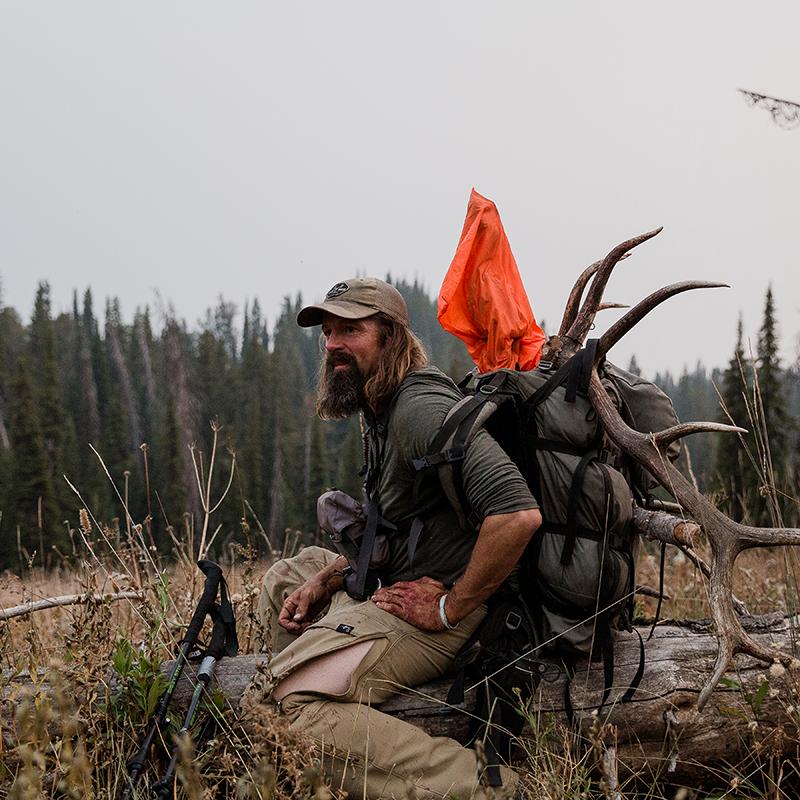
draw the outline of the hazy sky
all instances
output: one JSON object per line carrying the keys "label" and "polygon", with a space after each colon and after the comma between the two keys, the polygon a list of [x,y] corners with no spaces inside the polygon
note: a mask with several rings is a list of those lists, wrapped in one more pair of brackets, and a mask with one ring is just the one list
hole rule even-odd
{"label": "hazy sky", "polygon": [[784,362],[795,360],[800,329],[800,132],[778,129],[765,111],[746,107],[737,86],[800,101],[800,4],[792,3],[694,2],[653,3],[411,2],[106,2],[3,0],[0,4],[0,270],[4,301],[28,317],[38,280],[50,280],[56,310],[69,308],[73,289],[92,287],[99,307],[106,295],[120,296],[125,317],[160,293],[192,325],[220,295],[239,303],[257,296],[272,322],[286,293],[317,299],[334,283],[359,272],[417,278],[436,292],[456,247],[471,186],[497,202],[536,315],[555,325],[576,273],[622,239],[663,224],[666,230],[620,265],[606,298],[630,304],[660,285],[689,278],[727,281],[733,288],[679,296],[654,314],[611,354],[623,366],[634,351],[647,372],[693,364],[724,365],[732,351],[737,314],[743,313],[747,335],[756,335],[769,281],[776,293]]}

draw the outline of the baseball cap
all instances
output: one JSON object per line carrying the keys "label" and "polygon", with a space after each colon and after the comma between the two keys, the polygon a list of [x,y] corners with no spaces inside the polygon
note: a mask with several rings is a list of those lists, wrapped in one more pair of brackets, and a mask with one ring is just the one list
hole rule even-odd
{"label": "baseball cap", "polygon": [[309,327],[322,324],[323,315],[327,313],[347,319],[362,319],[380,312],[399,322],[408,325],[409,321],[407,306],[400,292],[388,283],[376,278],[353,278],[335,284],[327,293],[324,300],[320,303],[306,306],[298,313],[297,322],[301,327]]}

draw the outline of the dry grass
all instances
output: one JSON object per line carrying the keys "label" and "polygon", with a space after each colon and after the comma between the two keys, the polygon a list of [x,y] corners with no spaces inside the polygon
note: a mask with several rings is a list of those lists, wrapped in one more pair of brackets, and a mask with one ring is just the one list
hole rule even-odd
{"label": "dry grass", "polygon": [[[158,663],[171,658],[200,593],[203,575],[179,558],[164,573],[142,564],[139,571],[147,599],[114,603],[87,603],[48,610],[0,623],[0,657],[5,675],[30,671],[34,685],[13,688],[6,684],[0,750],[0,798],[114,798],[122,785],[125,763],[141,738],[161,685],[157,681]],[[246,719],[217,698],[218,706],[205,711],[194,738],[181,741],[178,775],[179,797],[289,798],[334,796],[315,770],[312,745],[291,733],[269,705],[251,709]],[[528,745],[526,770],[531,798],[603,797],[592,747],[552,720],[532,719],[536,737]],[[5,607],[60,594],[118,591],[134,584],[129,570],[122,571],[85,559],[47,574],[34,570],[21,578],[6,573],[0,580],[0,606]],[[785,608],[784,552],[763,551],[744,554],[736,593],[756,613]],[[255,609],[260,579],[268,564],[243,549],[225,571],[235,606],[242,651],[253,651],[257,634]],[[666,586],[674,598],[664,606],[663,617],[696,618],[705,616],[705,584],[690,563],[672,553],[668,556]],[[639,580],[657,586],[657,553],[641,552]],[[112,663],[125,648],[128,641],[134,664],[124,669],[121,681],[111,682]],[[619,797],[673,798],[673,794],[631,787]],[[142,781],[142,798],[157,770],[151,767]],[[654,600],[646,599],[639,608],[643,614],[652,613]],[[123,561],[142,555],[133,551],[120,551]],[[728,797],[758,797],[740,789]],[[159,746],[162,772],[167,750]]]}
{"label": "dry grass", "polygon": [[[90,602],[43,611],[0,623],[0,665],[3,669],[0,744],[0,800],[32,800],[40,798],[115,799],[123,785],[126,759],[137,749],[163,685],[158,665],[172,658],[200,594],[203,578],[193,561],[215,536],[209,521],[215,502],[206,489],[200,537],[173,535],[175,551],[166,568],[155,562],[134,524],[126,546],[117,526],[107,531],[82,510],[77,555],[50,573],[27,569],[23,576],[0,575],[0,607],[6,608],[33,600],[74,593],[110,593],[133,587],[144,591],[143,601]],[[222,797],[285,800],[296,797],[329,799],[337,796],[322,780],[311,743],[292,733],[271,706],[258,706],[243,712],[227,707],[220,697],[207,705],[192,736],[180,739],[176,797],[190,799]],[[549,800],[598,797],[684,799],[700,796],[640,785],[614,790],[608,770],[598,770],[600,747],[614,733],[600,727],[581,742],[574,732],[548,719],[533,716],[530,721],[534,736],[526,741],[526,797]],[[785,549],[746,552],[739,558],[735,592],[754,614],[799,607],[791,588],[797,585],[796,554]],[[268,566],[246,547],[226,552],[224,570],[235,606],[241,651],[252,652],[259,637],[255,612],[261,577]],[[662,618],[700,618],[708,616],[705,580],[684,556],[669,551],[665,587],[672,597],[662,608]],[[719,778],[725,789],[714,797],[758,798],[759,775],[770,777],[776,769],[768,754],[754,753],[749,778],[732,773]],[[658,587],[658,550],[642,548],[637,581]],[[152,796],[147,789],[164,769],[168,748],[162,741],[141,783],[140,797]],[[639,600],[638,616],[653,616],[655,600]],[[31,678],[26,686],[17,680],[26,671]]]}
{"label": "dry grass", "polygon": [[[121,790],[126,762],[140,741],[163,685],[158,665],[172,657],[202,588],[201,572],[176,565],[164,572],[141,568],[144,601],[90,602],[40,612],[0,623],[0,648],[3,668],[2,735],[0,742],[0,797],[18,800],[47,797],[112,798]],[[177,774],[181,797],[290,798],[308,794],[308,779],[315,761],[311,746],[292,735],[271,707],[252,708],[247,715],[227,707],[219,696],[202,713],[194,739],[182,739]],[[131,584],[131,577],[86,560],[48,575],[32,572],[23,579],[7,574],[0,581],[0,605],[6,607],[57,594],[111,592]],[[260,578],[266,566],[243,555],[225,570],[234,599],[241,647],[253,650],[256,628],[254,612]],[[159,776],[150,768],[140,784],[144,798],[149,784]],[[155,750],[163,772],[167,748],[161,743]],[[27,672],[31,681],[20,681]]]}

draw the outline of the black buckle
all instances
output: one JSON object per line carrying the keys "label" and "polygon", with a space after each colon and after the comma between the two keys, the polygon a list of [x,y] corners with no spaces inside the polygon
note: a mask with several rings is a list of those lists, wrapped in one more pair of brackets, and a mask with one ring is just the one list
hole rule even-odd
{"label": "black buckle", "polygon": [[505,620],[505,624],[508,629],[512,631],[518,630],[522,623],[522,618],[520,614],[514,611],[509,611]]}
{"label": "black buckle", "polygon": [[465,456],[466,451],[464,445],[457,445],[442,452],[445,461],[449,463],[453,461],[462,460]]}
{"label": "black buckle", "polygon": [[479,388],[479,392],[485,395],[492,395],[497,391],[498,387],[490,384],[484,384]]}

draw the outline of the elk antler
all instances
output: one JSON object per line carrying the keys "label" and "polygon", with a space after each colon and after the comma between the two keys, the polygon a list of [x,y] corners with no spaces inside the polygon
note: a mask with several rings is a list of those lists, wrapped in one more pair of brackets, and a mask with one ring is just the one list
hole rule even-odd
{"label": "elk antler", "polygon": [[[613,270],[616,265],[629,251],[658,234],[662,227],[632,238],[618,245],[610,251],[597,268],[586,298],[567,331],[559,337],[564,343],[566,356],[570,355],[582,346],[584,340],[589,331],[602,300],[603,293]],[[584,271],[584,275],[592,269],[591,267]]]}
{"label": "elk antler", "polygon": [[[683,423],[659,432],[649,434],[636,431],[626,424],[603,386],[597,367],[610,348],[651,310],[668,298],[690,289],[720,287],[727,284],[687,281],[662,288],[647,297],[611,326],[598,343],[589,389],[589,398],[608,437],[625,453],[649,471],[705,531],[711,546],[712,558],[709,580],[709,603],[717,631],[718,651],[713,671],[698,697],[698,708],[702,710],[736,653],[744,653],[766,661],[779,660],[786,663],[792,659],[788,654],[760,645],[745,632],[735,612],[732,584],[734,562],[740,553],[749,548],[800,544],[800,529],[776,528],[758,528],[734,522],[703,497],[669,460],[665,452],[669,444],[688,435],[700,432],[746,432],[742,428],[710,422]],[[564,337],[566,347],[580,346],[602,299],[602,293],[613,266],[626,251],[657,234],[658,230],[623,243],[612,250],[600,266],[584,305]]]}
{"label": "elk antler", "polygon": [[730,288],[728,284],[713,282],[691,281],[683,281],[657,290],[641,301],[610,327],[600,338],[597,352],[599,357],[605,355],[615,343],[647,314],[657,306],[669,298],[686,291],[703,288]]}
{"label": "elk antler", "polygon": [[709,600],[719,642],[717,658],[712,674],[699,695],[697,708],[702,709],[736,653],[744,653],[769,662],[777,660],[787,663],[792,659],[788,654],[759,645],[745,632],[734,610],[732,596],[732,573],[735,560],[742,551],[749,548],[785,545],[800,545],[800,529],[774,528],[758,528],[737,523],[725,516],[700,494],[666,457],[665,450],[667,444],[685,433],[705,431],[739,431],[743,429],[712,423],[694,423],[689,426],[678,426],[656,435],[641,433],[630,428],[622,419],[605,389],[595,366],[589,388],[589,398],[606,433],[619,448],[648,470],[658,480],[704,529],[712,549]]}
{"label": "elk antler", "polygon": [[[563,338],[575,320],[583,293],[589,281],[596,273],[603,262],[596,261],[584,270],[575,282],[568,298],[557,335],[550,340],[545,347],[545,352],[543,356],[545,360],[552,360],[560,349]],[[604,304],[597,309],[628,307],[615,304]],[[619,260],[625,260],[631,253],[624,253]]]}

